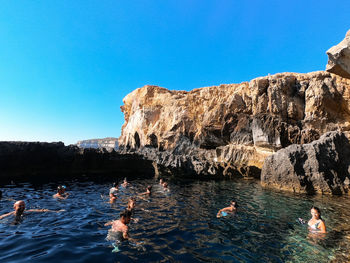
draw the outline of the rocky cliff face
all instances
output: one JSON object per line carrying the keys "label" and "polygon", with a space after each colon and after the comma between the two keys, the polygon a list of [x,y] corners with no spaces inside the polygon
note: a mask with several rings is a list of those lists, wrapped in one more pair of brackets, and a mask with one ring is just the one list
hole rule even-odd
{"label": "rocky cliff face", "polygon": [[192,173],[202,175],[212,175],[223,174],[228,176],[237,174],[259,177],[260,170],[266,157],[272,154],[277,150],[293,144],[300,144],[312,142],[328,131],[339,130],[347,132],[350,128],[350,80],[327,72],[320,71],[306,74],[284,73],[254,79],[249,82],[208,87],[193,90],[189,92],[181,91],[172,91],[156,86],[145,86],[134,91],[124,98],[124,104],[121,108],[125,116],[125,123],[122,128],[122,133],[119,139],[119,146],[126,151],[135,150],[141,151],[156,160],[159,169],[169,169],[187,173]]}
{"label": "rocky cliff face", "polygon": [[341,41],[338,45],[334,46],[331,48],[326,52],[328,56],[328,63],[326,67],[326,71],[337,74],[341,76],[346,78],[350,78],[350,30],[349,30],[346,35],[344,40]]}
{"label": "rocky cliff face", "polygon": [[350,193],[350,143],[343,133],[337,132],[330,132],[325,134],[319,139],[309,144],[299,145],[292,145],[279,151],[275,154],[266,158],[262,169],[261,180],[263,186],[287,190],[300,193],[306,193],[311,194],[315,193],[332,194],[345,194]]}

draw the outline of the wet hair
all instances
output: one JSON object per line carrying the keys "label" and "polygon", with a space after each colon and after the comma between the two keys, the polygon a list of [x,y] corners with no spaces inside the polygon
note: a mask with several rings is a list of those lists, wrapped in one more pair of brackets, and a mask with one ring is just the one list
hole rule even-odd
{"label": "wet hair", "polygon": [[113,183],[113,187],[117,187],[118,186],[118,182],[117,181]]}
{"label": "wet hair", "polygon": [[315,210],[317,211],[319,215],[319,219],[323,220],[321,216],[321,211],[318,207],[314,206],[312,206],[310,210],[314,209]]}
{"label": "wet hair", "polygon": [[58,191],[63,190],[64,190],[67,188],[63,185],[59,185],[57,188]]}
{"label": "wet hair", "polygon": [[237,208],[238,206],[237,202],[235,201],[231,201],[231,206],[234,202],[234,207]]}
{"label": "wet hair", "polygon": [[150,185],[148,185],[146,189],[150,191],[152,190],[152,186]]}
{"label": "wet hair", "polygon": [[132,213],[130,212],[132,211],[126,210],[122,211],[120,214],[120,218],[131,218]]}

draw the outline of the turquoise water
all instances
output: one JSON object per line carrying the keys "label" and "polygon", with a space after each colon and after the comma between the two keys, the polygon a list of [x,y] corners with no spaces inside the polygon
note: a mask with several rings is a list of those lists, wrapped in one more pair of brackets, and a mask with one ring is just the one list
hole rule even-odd
{"label": "turquoise water", "polygon": [[[192,181],[170,182],[170,192],[163,192],[154,179],[130,181],[132,187],[121,189],[119,198],[115,204],[108,204],[108,194],[111,183],[105,183],[69,181],[61,182],[65,184],[70,195],[68,199],[59,201],[52,198],[57,184],[34,185],[30,184],[10,185],[2,187],[4,196],[0,203],[0,214],[11,211],[13,203],[12,199],[24,199],[28,208],[48,208],[53,210],[66,209],[60,213],[31,213],[26,215],[21,224],[11,225],[12,218],[0,220],[0,262],[317,262],[344,261],[350,250],[350,205],[350,198],[296,195],[262,189],[257,181],[236,180],[232,181]],[[128,241],[117,246],[108,233],[109,227],[103,226],[107,221],[118,218],[118,213],[125,208],[128,198],[144,191],[148,184],[154,184],[154,193],[150,198],[138,199],[134,216],[139,221],[130,223],[130,236],[138,241],[139,245]],[[297,222],[298,217],[309,219],[311,205],[320,206],[329,234],[312,236],[305,226]],[[233,198],[239,205],[237,212],[220,218],[215,218],[219,209],[229,205]]]}

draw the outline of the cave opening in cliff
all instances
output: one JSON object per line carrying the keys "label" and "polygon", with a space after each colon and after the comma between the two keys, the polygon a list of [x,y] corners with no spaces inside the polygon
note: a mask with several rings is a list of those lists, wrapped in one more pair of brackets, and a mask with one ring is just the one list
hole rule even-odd
{"label": "cave opening in cliff", "polygon": [[134,138],[135,142],[135,146],[136,148],[140,148],[140,138],[138,133],[136,132],[135,131]]}

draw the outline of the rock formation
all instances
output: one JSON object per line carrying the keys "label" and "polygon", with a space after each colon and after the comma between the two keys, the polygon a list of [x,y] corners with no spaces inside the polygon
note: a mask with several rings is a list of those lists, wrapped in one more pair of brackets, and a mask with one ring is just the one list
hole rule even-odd
{"label": "rock formation", "polygon": [[350,78],[350,30],[349,30],[346,35],[345,39],[338,44],[339,45],[334,46],[331,48],[326,52],[328,56],[328,63],[326,67],[326,71],[339,75],[346,78]]}
{"label": "rock formation", "polygon": [[119,147],[125,151],[139,151],[157,162],[159,169],[169,168],[183,172],[210,176],[215,174],[253,176],[258,177],[265,158],[280,149],[293,144],[309,143],[318,138],[327,131],[337,130],[348,131],[350,127],[350,80],[338,76],[327,72],[320,71],[306,74],[283,73],[265,77],[256,78],[249,82],[208,87],[193,90],[189,92],[183,91],[172,91],[156,86],[145,86],[134,91],[124,98],[124,104],[121,108],[125,116],[125,121],[119,141]]}
{"label": "rock formation", "polygon": [[77,146],[81,148],[96,148],[94,149],[101,148],[106,148],[117,149],[118,147],[118,143],[117,138],[109,137],[108,138],[100,139],[96,139],[82,140],[77,142]]}
{"label": "rock formation", "polygon": [[64,178],[68,178],[86,176],[92,175],[94,180],[103,177],[109,177],[113,178],[118,177],[134,177],[141,174],[144,176],[154,176],[154,169],[151,161],[144,160],[144,158],[135,154],[120,154],[114,150],[98,149],[83,149],[73,145],[67,146],[60,142],[56,143],[30,142],[0,142],[0,181],[13,180],[38,180],[42,182],[44,180],[60,180]]}
{"label": "rock formation", "polygon": [[315,193],[332,194],[343,194],[350,193],[350,145],[349,141],[343,133],[339,132],[330,132],[323,135],[320,139],[308,144],[298,145],[292,145],[280,150],[273,155],[266,158],[261,173],[261,182],[263,186],[276,188],[301,193],[306,193],[311,194]]}

